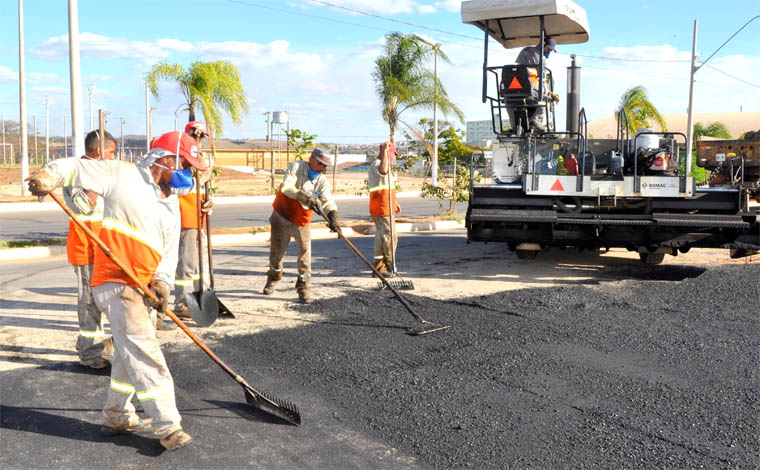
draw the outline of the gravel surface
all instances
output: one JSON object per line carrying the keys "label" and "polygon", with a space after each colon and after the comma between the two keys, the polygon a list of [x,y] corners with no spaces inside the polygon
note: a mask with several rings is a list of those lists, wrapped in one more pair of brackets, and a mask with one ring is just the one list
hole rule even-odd
{"label": "gravel surface", "polygon": [[[423,318],[452,326],[450,330],[422,336],[407,336],[405,330],[416,322],[388,292],[352,290],[345,296],[292,307],[302,313],[320,313],[325,318],[304,327],[222,339],[219,345],[228,363],[240,365],[238,372],[254,384],[263,382],[266,391],[301,405],[305,427],[335,423],[385,442],[416,459],[415,466],[434,468],[630,468],[634,467],[697,468],[758,468],[760,464],[760,320],[760,265],[737,265],[713,268],[701,275],[702,269],[664,266],[653,268],[651,280],[628,280],[592,286],[570,285],[518,290],[447,301],[424,299],[419,291],[405,294]],[[208,372],[217,367],[201,354],[179,355],[171,350],[166,352],[176,383],[212,392],[216,386]]]}

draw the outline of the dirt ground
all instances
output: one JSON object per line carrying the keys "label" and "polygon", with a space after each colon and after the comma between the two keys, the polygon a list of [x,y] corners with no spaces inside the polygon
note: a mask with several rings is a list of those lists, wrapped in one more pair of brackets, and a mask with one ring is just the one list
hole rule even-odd
{"label": "dirt ground", "polygon": [[[215,178],[216,196],[224,197],[243,196],[258,196],[271,194],[269,177],[265,175],[253,175],[229,169],[222,168],[220,174]],[[0,167],[0,202],[32,202],[36,199],[32,196],[21,196],[21,172],[20,167]],[[365,186],[366,172],[356,171],[358,172],[341,172],[336,175],[337,182],[334,193],[340,195],[358,195],[367,192],[363,189]],[[401,191],[419,191],[422,186],[423,179],[418,177],[401,175],[399,179]],[[283,176],[278,174],[274,183],[278,186]],[[329,181],[332,181],[332,173],[328,170],[327,175]],[[30,173],[34,171],[37,167],[30,167]]]}

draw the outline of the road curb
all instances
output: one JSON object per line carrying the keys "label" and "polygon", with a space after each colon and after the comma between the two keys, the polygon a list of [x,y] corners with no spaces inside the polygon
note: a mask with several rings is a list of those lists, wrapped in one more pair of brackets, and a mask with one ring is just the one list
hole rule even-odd
{"label": "road curb", "polygon": [[[47,246],[23,248],[0,249],[0,262],[39,259],[66,253],[66,246],[57,246]],[[227,234],[220,234],[212,235],[212,246],[218,246],[268,244],[270,239],[270,231],[257,233]],[[400,223],[396,225],[397,233],[402,233],[443,230],[448,230],[464,228],[464,221],[435,221],[428,222]],[[375,227],[371,225],[360,231],[348,227],[341,229],[346,237],[367,236],[375,234]],[[317,228],[311,230],[311,239],[327,239],[337,237],[328,228]]]}

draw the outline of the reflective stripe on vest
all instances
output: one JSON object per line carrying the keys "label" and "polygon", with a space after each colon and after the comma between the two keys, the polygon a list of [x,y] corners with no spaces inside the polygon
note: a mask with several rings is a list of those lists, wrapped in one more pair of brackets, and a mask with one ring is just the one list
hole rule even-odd
{"label": "reflective stripe on vest", "polygon": [[[105,218],[100,233],[100,238],[111,251],[122,263],[126,264],[142,283],[149,283],[158,266],[161,259],[161,243],[155,238],[144,232],[115,219]],[[110,282],[114,282],[136,287],[135,283],[112,261],[105,254],[102,250],[97,250],[95,254],[93,275],[91,285],[95,286]]]}
{"label": "reflective stripe on vest", "polygon": [[120,382],[112,378],[111,381],[111,389],[117,392],[127,394],[131,394],[135,392],[135,387],[130,384]]}
{"label": "reflective stripe on vest", "polygon": [[[376,186],[371,188],[369,192],[370,200],[369,208],[371,217],[390,216],[388,196],[388,190],[387,186]],[[391,193],[393,201],[393,205],[396,213],[400,211],[396,198],[396,192],[394,188]]]}
{"label": "reflective stripe on vest", "polygon": [[313,211],[303,206],[300,202],[285,195],[281,184],[273,203],[273,207],[276,212],[297,226],[305,226],[311,223]]}

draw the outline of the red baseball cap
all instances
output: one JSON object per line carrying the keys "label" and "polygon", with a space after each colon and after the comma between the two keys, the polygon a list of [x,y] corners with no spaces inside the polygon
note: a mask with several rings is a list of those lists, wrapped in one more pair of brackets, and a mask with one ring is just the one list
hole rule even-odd
{"label": "red baseball cap", "polygon": [[315,148],[311,153],[311,157],[315,159],[328,166],[332,165],[332,159],[330,155],[319,148]]}
{"label": "red baseball cap", "polygon": [[190,121],[186,126],[184,132],[188,135],[193,128],[198,129],[201,133],[207,137],[209,137],[209,134],[204,124],[200,121]]}
{"label": "red baseball cap", "polygon": [[387,146],[389,153],[389,154],[392,158],[399,155],[395,147],[395,145],[390,142],[385,142],[381,143],[378,158],[382,157],[386,149]]}
{"label": "red baseball cap", "polygon": [[206,171],[207,169],[198,159],[198,148],[195,139],[179,131],[172,131],[155,138],[151,143],[151,152],[160,158],[171,155],[177,155],[183,158],[192,166],[200,171]]}

